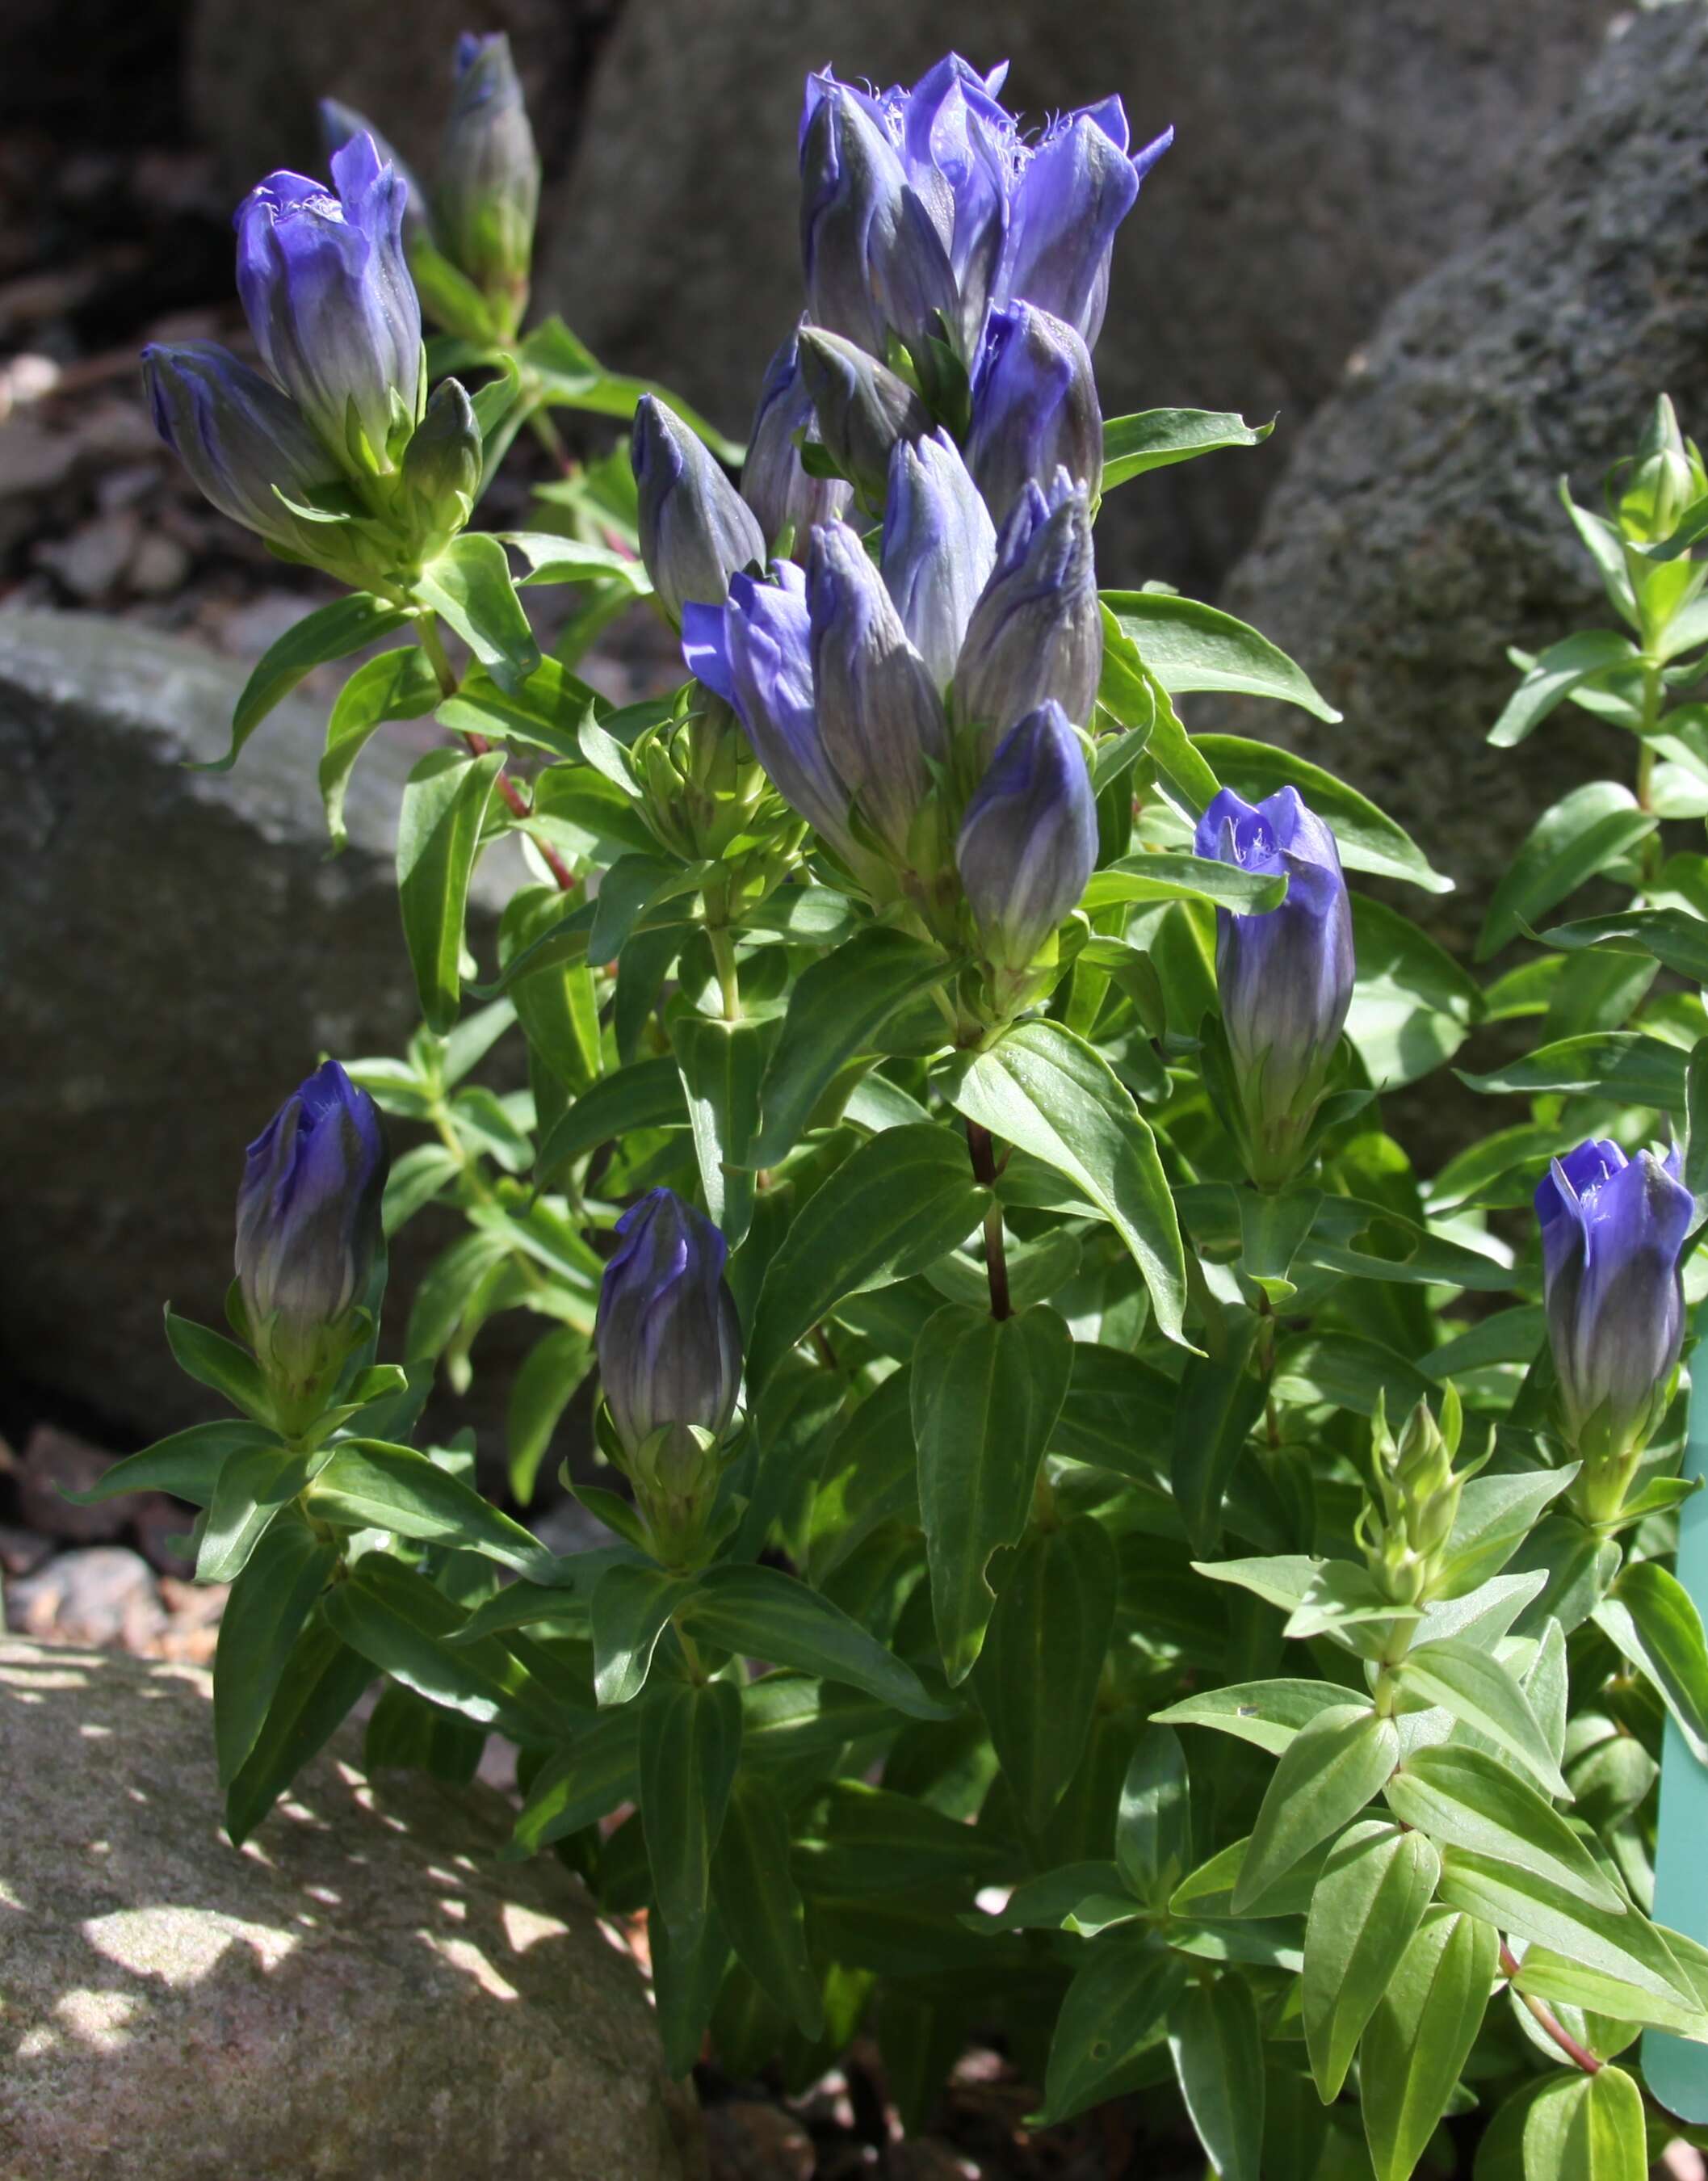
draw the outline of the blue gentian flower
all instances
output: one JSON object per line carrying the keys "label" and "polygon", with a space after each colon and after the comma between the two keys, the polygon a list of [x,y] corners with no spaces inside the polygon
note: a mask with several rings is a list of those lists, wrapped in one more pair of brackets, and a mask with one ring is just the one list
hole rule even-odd
{"label": "blue gentian flower", "polygon": [[329,97],[320,100],[317,109],[322,145],[328,163],[351,140],[364,135],[371,139],[379,161],[390,167],[407,191],[403,221],[403,237],[406,248],[418,234],[433,240],[432,213],[427,192],[412,168],[381,130],[356,108]]}
{"label": "blue gentian flower", "polygon": [[434,230],[440,247],[491,302],[496,304],[506,329],[515,332],[526,305],[541,178],[540,162],[506,36],[497,33],[482,36],[465,34],[457,42],[455,88],[436,177]]}
{"label": "blue gentian flower", "polygon": [[804,469],[794,436],[802,431],[809,441],[819,439],[814,406],[802,371],[796,334],[791,334],[768,366],[751,432],[741,486],[741,495],[756,515],[769,546],[774,546],[785,527],[793,527],[793,557],[803,558],[809,531],[817,523],[847,515],[852,505],[852,487],[840,479],[813,478]]}
{"label": "blue gentian flower", "polygon": [[248,1149],[238,1198],[234,1267],[251,1341],[273,1391],[283,1426],[297,1430],[313,1420],[352,1343],[352,1318],[364,1295],[382,1240],[381,1207],[389,1161],[375,1102],[330,1059],[302,1082]]}
{"label": "blue gentian flower", "polygon": [[724,1273],[728,1248],[720,1229],[672,1191],[658,1187],[627,1211],[616,1224],[619,1248],[605,1267],[596,1317],[595,1338],[605,1400],[620,1441],[631,1456],[654,1432],[667,1427],[696,1427],[719,1435],[728,1427],[738,1394],[743,1364],[739,1321]]}
{"label": "blue gentian flower", "polygon": [[1001,301],[1028,301],[1073,326],[1090,349],[1095,345],[1106,309],[1110,264],[1116,230],[1136,202],[1142,180],[1173,141],[1171,127],[1130,157],[1128,124],[1121,100],[1114,97],[1060,118],[1036,144],[1021,147],[999,290]]}
{"label": "blue gentian flower", "polygon": [[1585,1463],[1591,1513],[1604,1519],[1618,1510],[1628,1466],[1658,1423],[1684,1334],[1684,1308],[1678,1258],[1694,1216],[1694,1198],[1681,1182],[1676,1148],[1664,1161],[1643,1150],[1629,1161],[1612,1141],[1587,1141],[1553,1164],[1535,1190],[1534,1206],[1541,1232],[1547,1322],[1568,1442]]}
{"label": "blue gentian flower", "polygon": [[804,328],[798,335],[798,353],[804,380],[816,414],[820,438],[842,472],[875,506],[882,501],[892,451],[901,441],[920,439],[931,429],[931,417],[911,385],[851,340],[817,328]]}
{"label": "blue gentian flower", "polygon": [[971,614],[995,563],[996,538],[989,512],[950,437],[941,429],[915,442],[900,441],[891,454],[880,551],[881,571],[910,641],[923,659],[939,690],[946,690],[952,678]]}
{"label": "blue gentian flower", "polygon": [[763,563],[767,545],[758,522],[697,435],[664,404],[648,394],[636,406],[631,456],[638,494],[638,530],[642,559],[661,603],[677,623],[690,602],[717,605],[727,596],[730,577],[741,568]]}
{"label": "blue gentian flower", "polygon": [[274,173],[250,192],[237,212],[237,286],[263,362],[342,467],[358,479],[392,471],[418,415],[422,362],[420,310],[401,241],[408,185],[378,157],[371,137],[351,138],[331,161],[336,194],[317,181],[285,170]]}
{"label": "blue gentian flower", "polygon": [[1001,969],[1022,971],[1079,900],[1094,867],[1099,843],[1095,803],[1083,748],[1061,706],[1050,701],[1024,719],[1005,737],[968,803],[956,846],[956,865],[988,959]]}
{"label": "blue gentian flower", "polygon": [[1063,471],[1058,471],[1046,494],[1034,482],[1022,487],[999,530],[994,568],[972,613],[955,676],[952,694],[956,721],[972,732],[980,765],[988,764],[1000,742],[1023,718],[1050,700],[1060,704],[1072,722],[1083,726],[1091,720],[1101,671],[1102,638],[1088,494]]}
{"label": "blue gentian flower", "polygon": [[1356,973],[1351,910],[1334,834],[1288,786],[1253,807],[1226,788],[1210,802],[1196,828],[1196,853],[1258,875],[1285,874],[1288,890],[1278,908],[1250,915],[1217,911],[1216,973],[1222,1015],[1250,1139],[1254,1179],[1267,1183],[1287,1179],[1302,1147],[1349,1009]]}
{"label": "blue gentian flower", "polygon": [[1103,457],[1103,420],[1088,350],[1074,328],[1037,306],[1022,302],[991,315],[974,387],[966,461],[994,515],[1002,517],[1028,481],[1046,485],[1059,468],[1094,493],[1099,487]]}

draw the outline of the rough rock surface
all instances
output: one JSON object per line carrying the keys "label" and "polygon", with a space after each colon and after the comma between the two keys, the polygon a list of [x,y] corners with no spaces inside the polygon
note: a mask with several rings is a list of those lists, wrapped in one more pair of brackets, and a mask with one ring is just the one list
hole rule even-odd
{"label": "rough rock surface", "polygon": [[412,1774],[363,1779],[355,1739],[339,1737],[240,1854],[218,1832],[207,1676],[196,1670],[0,1639],[0,1775],[7,1781],[7,1820],[0,1846],[0,1949],[5,1963],[5,2061],[0,2066],[0,2174],[48,2181],[225,2181],[238,2173],[262,2181],[370,2181],[380,2175],[450,2181],[489,2173],[527,2181],[691,2181],[702,2171],[692,2101],[668,2083],[640,1978],[599,1930],[585,1892],[550,1858],[494,1872],[490,1859],[508,1833],[507,1808],[489,1789],[449,1790]]}
{"label": "rough rock surface", "polygon": [[[350,848],[330,861],[314,772],[324,731],[324,707],[289,701],[261,727],[229,775],[186,769],[222,754],[244,671],[185,643],[92,616],[0,613],[0,859],[6,905],[0,936],[0,1356],[20,1378],[73,1394],[97,1414],[151,1433],[213,1414],[212,1399],[178,1372],[160,1330],[162,1306],[219,1324],[230,1262],[232,1207],[244,1146],[324,1049],[345,1057],[401,1050],[418,1017],[397,908],[393,856],[398,801],[412,753],[382,733],[366,752],[349,794]],[[394,1261],[395,1293],[410,1293],[436,1220],[432,1214]],[[495,895],[486,893],[476,942],[492,932]]]}
{"label": "rough rock surface", "polygon": [[1035,118],[1118,89],[1141,141],[1172,122],[1178,134],[1122,231],[1098,362],[1106,413],[1174,404],[1282,415],[1281,433],[1264,450],[1169,469],[1121,492],[1105,511],[1106,569],[1127,580],[1157,575],[1202,589],[1247,541],[1292,437],[1391,298],[1475,230],[1480,208],[1534,129],[1571,94],[1595,52],[1615,0],[1410,0],[1363,8],[1336,1],[1199,0],[1179,8],[1084,0],[1067,13],[1038,0],[629,0],[599,57],[569,179],[551,202],[539,288],[602,355],[676,385],[731,431],[745,432],[763,362],[800,310],[796,135],[803,75],[832,59],[845,75],[908,80],[951,46],[983,62],[1011,55],[1010,96]]}
{"label": "rough rock surface", "polygon": [[1672,394],[1686,432],[1708,433],[1708,16],[1700,0],[1681,0],[1636,18],[1612,44],[1575,105],[1540,145],[1480,241],[1460,251],[1393,305],[1355,369],[1304,432],[1254,548],[1233,575],[1222,602],[1292,652],[1346,718],[1337,727],[1247,700],[1193,700],[1189,723],[1284,741],[1352,780],[1403,820],[1462,892],[1406,903],[1455,945],[1474,935],[1491,887],[1540,809],[1590,776],[1631,776],[1633,756],[1614,735],[1568,707],[1553,715],[1520,752],[1489,749],[1484,738],[1516,678],[1505,647],[1536,650],[1580,627],[1606,626],[1612,614],[1555,495],[1557,478],[1568,472],[1579,502],[1597,505],[1603,470],[1633,446],[1656,392]]}

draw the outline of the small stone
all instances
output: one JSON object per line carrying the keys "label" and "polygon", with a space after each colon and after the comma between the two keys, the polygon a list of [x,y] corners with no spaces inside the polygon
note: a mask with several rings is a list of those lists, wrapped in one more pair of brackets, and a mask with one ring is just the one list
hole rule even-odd
{"label": "small stone", "polygon": [[190,555],[182,544],[160,529],[146,531],[139,542],[124,573],[127,584],[134,591],[144,596],[157,597],[170,595],[181,588],[188,577],[191,566]]}
{"label": "small stone", "polygon": [[134,511],[125,510],[83,523],[67,539],[43,542],[36,547],[33,556],[37,563],[48,568],[76,598],[87,600],[101,597],[114,588],[135,549],[140,522]]}
{"label": "small stone", "polygon": [[40,495],[52,490],[69,475],[78,455],[77,441],[69,434],[52,432],[33,419],[14,417],[0,426],[0,500],[18,495]]}
{"label": "small stone", "polygon": [[158,483],[162,468],[157,461],[129,463],[107,471],[100,476],[96,483],[96,500],[102,513],[110,513],[135,505]]}
{"label": "small stone", "polygon": [[0,1571],[14,1577],[26,1575],[41,1565],[53,1552],[52,1540],[35,1532],[9,1525],[0,1525]]}
{"label": "small stone", "polygon": [[80,1543],[93,1543],[118,1538],[131,1519],[131,1507],[121,1499],[79,1508],[64,1496],[67,1492],[89,1492],[118,1458],[74,1434],[46,1424],[35,1426],[26,1440],[17,1476],[19,1511],[26,1526],[46,1535]]}
{"label": "small stone", "polygon": [[139,1554],[123,1546],[101,1545],[59,1554],[31,1574],[7,1585],[7,1620],[17,1632],[47,1642],[99,1646],[119,1643],[133,1653],[143,1652],[164,1632],[168,1621],[150,1568]]}
{"label": "small stone", "polygon": [[710,2107],[703,2116],[710,2181],[812,2181],[818,2159],[813,2139],[794,2118],[779,2107],[760,2101],[736,2099]]}

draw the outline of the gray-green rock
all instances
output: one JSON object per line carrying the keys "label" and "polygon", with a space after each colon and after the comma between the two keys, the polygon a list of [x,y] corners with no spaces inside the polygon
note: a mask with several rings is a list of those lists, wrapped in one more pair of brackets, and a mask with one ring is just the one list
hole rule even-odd
{"label": "gray-green rock", "polygon": [[0,1975],[7,2053],[0,2071],[0,2174],[7,2181],[691,2181],[703,2171],[692,2098],[668,2082],[640,1976],[601,1930],[581,1886],[549,1857],[494,1871],[491,1858],[508,1834],[508,1808],[490,1789],[451,1790],[411,1774],[364,1779],[354,1732],[340,1735],[240,1853],[218,1831],[207,1676],[198,1670],[0,1638],[0,1768],[8,1802],[0,1847]]}
{"label": "gray-green rock", "polygon": [[[245,1146],[324,1050],[344,1058],[400,1050],[419,1019],[395,896],[394,846],[399,799],[413,753],[382,733],[366,750],[349,794],[350,848],[330,861],[316,776],[326,708],[291,699],[262,726],[230,774],[188,769],[223,754],[244,670],[187,643],[92,615],[0,612],[0,857],[6,911],[0,921],[0,1041],[8,1057],[0,1114],[0,1317],[11,1367],[139,1432],[157,1433],[214,1413],[216,1403],[176,1370],[162,1333],[162,1306],[218,1324],[231,1267],[233,1206]],[[408,1297],[429,1245],[443,1247],[455,1229],[429,1212],[394,1265],[396,1295]],[[484,892],[472,925],[477,946],[488,947],[500,893]]]}
{"label": "gray-green rock", "polygon": [[1348,778],[1401,820],[1461,890],[1440,897],[1407,893],[1405,907],[1455,947],[1473,940],[1493,886],[1540,810],[1589,776],[1633,777],[1633,745],[1568,705],[1552,715],[1521,750],[1491,750],[1484,739],[1517,678],[1506,647],[1534,650],[1613,615],[1556,496],[1563,473],[1580,502],[1598,506],[1604,469],[1634,447],[1657,392],[1672,393],[1685,431],[1708,434],[1708,10],[1695,0],[1636,15],[1611,45],[1576,102],[1528,161],[1481,240],[1458,253],[1396,302],[1338,391],[1303,433],[1253,549],[1233,573],[1222,603],[1292,652],[1345,717],[1338,726],[1241,698],[1188,700],[1189,724],[1281,741]]}

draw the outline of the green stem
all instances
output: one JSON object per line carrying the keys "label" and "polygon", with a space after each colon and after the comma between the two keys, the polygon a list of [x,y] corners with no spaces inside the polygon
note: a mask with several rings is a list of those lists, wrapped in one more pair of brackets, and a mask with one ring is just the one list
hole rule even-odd
{"label": "green stem", "polygon": [[993,1140],[989,1131],[969,1118],[967,1124],[970,1157],[976,1179],[993,1193],[983,1219],[991,1317],[1001,1321],[1012,1316],[1001,1207],[994,1193],[997,1173]]}
{"label": "green stem", "polygon": [[706,928],[718,975],[722,999],[724,1019],[731,1024],[743,1019],[734,944],[730,930],[726,924],[708,922]]}
{"label": "green stem", "polygon": [[448,698],[456,694],[459,686],[459,678],[449,659],[439,629],[437,615],[429,611],[421,614],[417,622],[417,640],[433,667],[443,697]]}

